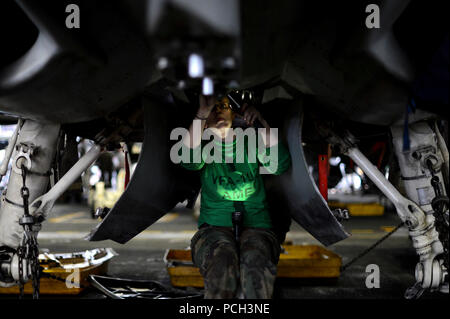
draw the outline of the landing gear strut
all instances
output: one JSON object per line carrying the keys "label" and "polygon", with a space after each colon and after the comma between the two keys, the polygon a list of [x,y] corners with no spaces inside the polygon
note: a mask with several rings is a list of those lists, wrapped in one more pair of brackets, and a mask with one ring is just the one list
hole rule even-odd
{"label": "landing gear strut", "polygon": [[[416,284],[405,292],[405,298],[418,298],[424,290],[439,291],[448,293],[448,269],[445,263],[444,246],[436,229],[434,212],[432,206],[432,198],[438,195],[433,192],[433,183],[436,184],[436,178],[432,183],[433,173],[440,181],[444,180],[440,169],[445,165],[443,159],[448,157],[448,151],[438,147],[434,131],[424,122],[410,125],[411,149],[405,152],[402,148],[403,135],[400,127],[392,127],[393,142],[403,178],[406,183],[406,192],[409,199],[404,197],[385,177],[360,151],[356,146],[355,138],[348,133],[345,137],[339,136],[327,128],[319,127],[321,134],[325,136],[331,144],[339,147],[342,153],[350,157],[364,172],[394,205],[400,218],[408,228],[415,249],[420,258],[419,262],[416,267]],[[440,196],[446,196],[444,184],[434,185],[434,189],[439,189]],[[446,213],[448,216],[448,204]]]}

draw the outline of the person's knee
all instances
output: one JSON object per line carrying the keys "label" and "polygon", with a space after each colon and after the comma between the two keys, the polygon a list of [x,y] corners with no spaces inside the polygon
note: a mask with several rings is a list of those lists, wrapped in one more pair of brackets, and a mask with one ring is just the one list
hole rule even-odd
{"label": "person's knee", "polygon": [[266,250],[250,249],[241,252],[240,261],[240,266],[241,272],[256,274],[260,273],[262,277],[272,276],[276,276],[277,265],[275,260],[271,257],[271,253]]}
{"label": "person's knee", "polygon": [[228,274],[233,275],[238,269],[239,265],[239,261],[237,252],[236,248],[232,243],[221,241],[216,241],[210,248],[204,264],[203,262],[204,271],[207,273],[213,271],[217,273],[213,275],[220,275],[220,274],[224,275]]}
{"label": "person's knee", "polygon": [[260,265],[270,263],[275,265],[278,263],[280,251],[280,246],[275,235],[271,232],[267,230],[256,230],[250,229],[243,238],[241,242],[240,248],[241,254],[241,264],[243,261],[247,264]]}
{"label": "person's knee", "polygon": [[205,275],[211,272],[217,273],[226,269],[234,270],[239,267],[239,263],[237,249],[232,237],[222,231],[212,228],[201,230],[193,237],[191,242],[192,258],[195,265],[200,268],[200,272]]}

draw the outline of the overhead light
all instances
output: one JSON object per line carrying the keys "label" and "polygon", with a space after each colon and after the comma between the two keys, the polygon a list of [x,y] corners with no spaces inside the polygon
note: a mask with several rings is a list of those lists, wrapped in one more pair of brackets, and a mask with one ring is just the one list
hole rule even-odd
{"label": "overhead light", "polygon": [[208,77],[204,77],[203,79],[202,86],[202,94],[205,95],[213,95],[214,91],[213,83],[212,79]]}
{"label": "overhead light", "polygon": [[203,59],[200,55],[196,54],[191,54],[188,59],[188,73],[191,78],[199,78],[203,76],[204,74],[204,66]]}

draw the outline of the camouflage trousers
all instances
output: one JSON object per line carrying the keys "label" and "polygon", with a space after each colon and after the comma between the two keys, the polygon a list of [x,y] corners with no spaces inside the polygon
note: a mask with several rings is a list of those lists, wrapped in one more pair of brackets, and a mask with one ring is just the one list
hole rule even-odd
{"label": "camouflage trousers", "polygon": [[191,240],[191,251],[194,264],[199,268],[205,284],[205,299],[225,299],[242,297],[252,299],[267,299],[272,297],[280,251],[280,245],[274,233],[270,229],[256,228],[244,228],[240,237],[239,250],[231,228],[207,225],[201,227]]}

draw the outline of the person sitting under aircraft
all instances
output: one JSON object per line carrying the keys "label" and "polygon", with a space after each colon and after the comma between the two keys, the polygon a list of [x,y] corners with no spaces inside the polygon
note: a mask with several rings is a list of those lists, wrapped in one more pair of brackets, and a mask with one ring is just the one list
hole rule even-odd
{"label": "person sitting under aircraft", "polygon": [[[191,241],[191,251],[194,264],[199,268],[205,282],[205,298],[271,298],[276,275],[281,243],[273,230],[262,177],[262,173],[281,174],[290,167],[290,156],[286,147],[278,140],[277,129],[271,128],[254,107],[244,105],[243,117],[249,126],[258,121],[263,125],[263,129],[248,128],[244,133],[233,129],[232,124],[236,114],[230,107],[228,98],[224,97],[216,102],[215,96],[201,96],[199,109],[189,131],[183,138],[183,147],[189,151],[190,157],[180,162],[183,167],[190,170],[199,170],[201,175],[201,205],[198,223],[199,228]],[[213,138],[212,147],[207,147],[203,137],[208,135]]]}

